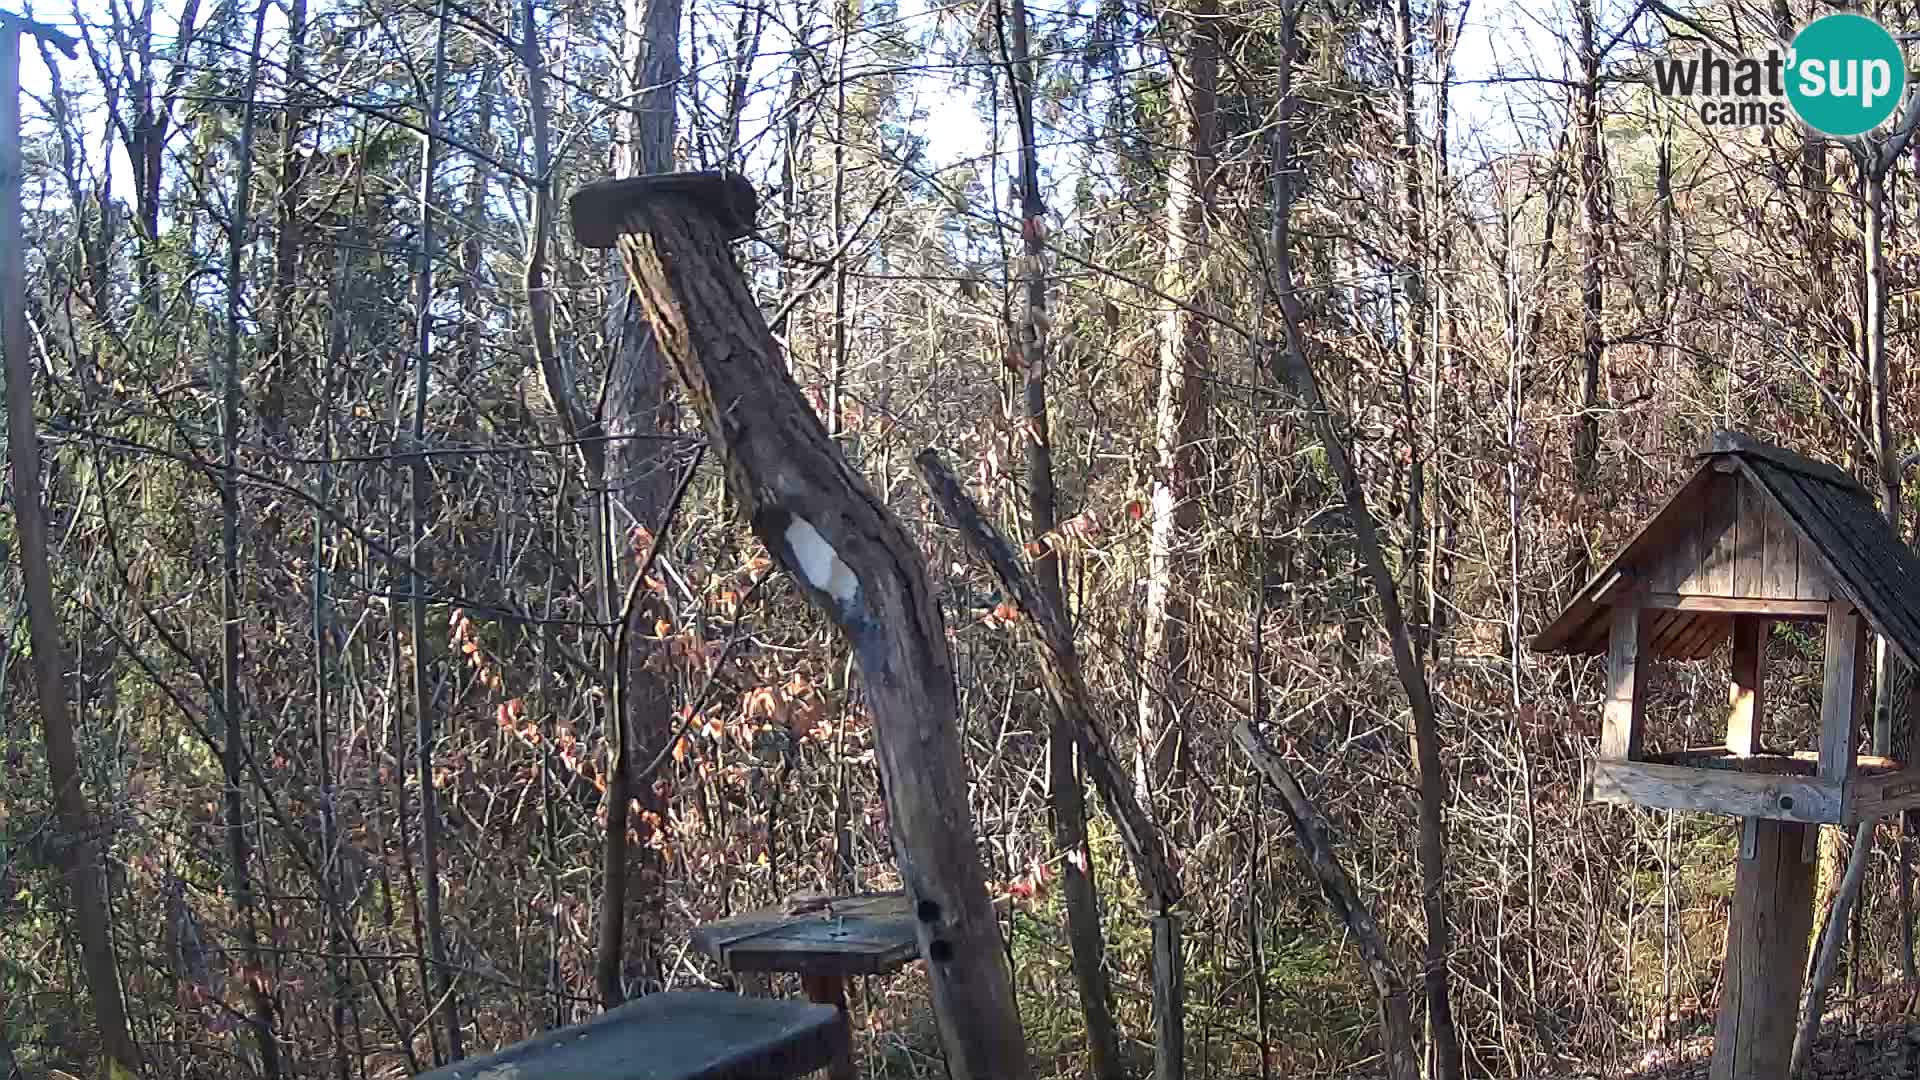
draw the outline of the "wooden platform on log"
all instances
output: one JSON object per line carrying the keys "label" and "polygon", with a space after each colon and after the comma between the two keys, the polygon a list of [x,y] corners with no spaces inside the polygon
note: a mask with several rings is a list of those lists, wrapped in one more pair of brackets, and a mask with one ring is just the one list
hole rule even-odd
{"label": "wooden platform on log", "polygon": [[696,928],[691,935],[693,946],[735,971],[770,971],[842,977],[890,973],[920,956],[911,906],[903,892],[820,899],[795,912],[792,904],[747,913]]}

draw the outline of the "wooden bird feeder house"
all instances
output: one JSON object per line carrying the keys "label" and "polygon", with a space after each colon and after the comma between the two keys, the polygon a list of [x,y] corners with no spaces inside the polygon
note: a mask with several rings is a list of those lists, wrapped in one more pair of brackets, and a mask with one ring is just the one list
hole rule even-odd
{"label": "wooden bird feeder house", "polygon": [[[1811,933],[1814,838],[1818,825],[1849,826],[1920,805],[1920,770],[1893,758],[1862,754],[1869,628],[1909,665],[1920,655],[1920,562],[1897,537],[1867,491],[1839,469],[1731,432],[1713,435],[1692,477],[1532,643],[1537,652],[1607,656],[1606,688],[1598,749],[1587,774],[1587,796],[1594,801],[1731,815],[1744,819],[1730,920],[1726,977],[1711,1078],[1785,1077]],[[1657,753],[1647,752],[1645,702],[1652,659],[1706,660],[1730,637],[1732,670],[1724,742]],[[1768,736],[1763,686],[1771,624],[1784,620],[1824,627],[1823,677],[1817,735],[1812,746],[1785,746]]]}

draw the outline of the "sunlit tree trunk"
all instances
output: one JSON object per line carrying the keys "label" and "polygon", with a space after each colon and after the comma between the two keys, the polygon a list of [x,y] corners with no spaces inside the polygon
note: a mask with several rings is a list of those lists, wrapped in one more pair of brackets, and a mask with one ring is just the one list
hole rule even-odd
{"label": "sunlit tree trunk", "polygon": [[1200,519],[1199,482],[1203,467],[1200,443],[1207,424],[1208,324],[1197,308],[1204,308],[1209,202],[1213,183],[1219,50],[1216,0],[1198,0],[1182,17],[1167,16],[1174,43],[1172,91],[1175,131],[1167,185],[1166,241],[1160,289],[1173,301],[1161,331],[1158,401],[1155,416],[1156,465],[1151,497],[1148,582],[1141,653],[1142,685],[1138,706],[1137,785],[1150,804],[1168,805],[1167,794],[1182,785],[1186,758],[1184,723],[1190,693],[1193,572]]}
{"label": "sunlit tree trunk", "polygon": [[79,757],[66,679],[65,650],[52,585],[47,515],[42,500],[40,441],[34,415],[34,377],[27,346],[25,237],[22,232],[23,155],[20,134],[20,26],[0,18],[0,350],[5,359],[8,448],[14,514],[42,734],[54,811],[60,832],[59,859],[71,903],[70,926],[80,945],[81,964],[102,1051],[114,1069],[136,1077],[141,1067],[141,1053],[131,1034],[113,943],[100,848],[79,772]]}

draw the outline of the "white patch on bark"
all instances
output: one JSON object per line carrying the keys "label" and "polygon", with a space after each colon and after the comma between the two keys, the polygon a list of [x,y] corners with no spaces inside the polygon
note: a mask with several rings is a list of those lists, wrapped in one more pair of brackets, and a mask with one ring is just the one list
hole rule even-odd
{"label": "white patch on bark", "polygon": [[842,609],[850,608],[858,594],[859,583],[853,572],[816,528],[804,518],[794,515],[785,532],[786,542],[803,575],[814,588],[831,596]]}

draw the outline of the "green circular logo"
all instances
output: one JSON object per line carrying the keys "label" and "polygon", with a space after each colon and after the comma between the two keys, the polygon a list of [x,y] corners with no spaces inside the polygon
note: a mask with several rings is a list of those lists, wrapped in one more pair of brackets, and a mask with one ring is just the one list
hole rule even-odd
{"label": "green circular logo", "polygon": [[1856,14],[1833,14],[1812,21],[1794,38],[1788,58],[1787,96],[1796,114],[1810,127],[1825,134],[1842,137],[1861,135],[1886,121],[1895,111],[1904,95],[1907,78],[1905,62],[1899,43],[1875,20]]}

